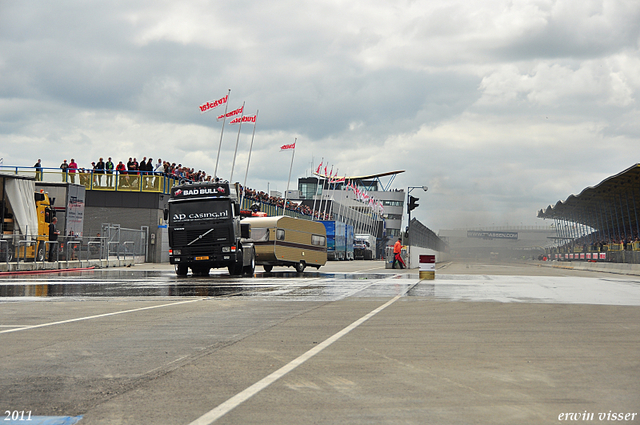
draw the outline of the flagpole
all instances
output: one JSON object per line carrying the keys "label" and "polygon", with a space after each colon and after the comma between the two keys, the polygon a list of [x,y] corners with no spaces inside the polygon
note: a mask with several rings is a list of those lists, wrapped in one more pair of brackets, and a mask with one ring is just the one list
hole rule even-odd
{"label": "flagpole", "polygon": [[219,145],[214,172],[214,178],[218,178],[217,172],[220,154],[221,150],[221,146],[223,138],[223,134],[226,120],[226,116],[229,102],[229,98],[231,89],[228,89],[227,100],[225,104],[225,111],[223,121],[220,138]]}
{"label": "flagpole", "polygon": [[289,188],[289,186],[292,170],[295,152],[295,147],[297,140],[297,136],[294,140],[294,147],[292,152],[292,156],[289,174],[287,186],[285,193],[283,208],[283,215],[286,215],[287,196]]}
{"label": "flagpole", "polygon": [[251,157],[253,142],[254,142],[255,132],[259,110],[257,110],[256,115],[256,120],[254,121],[254,125],[252,137],[250,147],[245,175],[240,205],[242,209],[242,206],[244,196],[246,189],[246,184]]}
{"label": "flagpole", "polygon": [[[328,190],[331,190],[331,185],[330,176],[332,175],[333,171],[333,165],[331,171],[327,180],[328,180],[329,184],[328,186]],[[323,213],[324,216],[326,213],[328,203],[328,199],[325,200],[325,205]],[[326,175],[326,170],[325,173]],[[323,187],[324,189],[324,184]]]}
{"label": "flagpole", "polygon": [[[314,221],[315,215],[316,200],[318,192],[318,187],[320,183],[320,179],[318,175],[316,175],[317,181],[316,190],[315,190],[313,206],[312,211],[312,221]],[[320,164],[318,168],[318,173],[315,174],[319,174],[319,170],[323,163],[324,159],[324,157],[323,156]]]}
{"label": "flagpole", "polygon": [[[337,214],[340,218],[341,216],[342,198],[342,192],[340,198],[340,202],[338,206],[338,212]],[[334,181],[334,191],[335,191],[337,186],[337,182]],[[336,177],[337,177],[339,170],[338,168],[336,171]],[[340,220],[343,221],[345,220]]]}
{"label": "flagpole", "polygon": [[244,115],[244,110],[245,102],[243,102],[242,111],[240,115],[239,129],[238,131],[236,143],[233,160],[231,173],[229,181],[232,185],[233,183],[233,176],[235,165],[239,140],[242,124],[242,119]]}

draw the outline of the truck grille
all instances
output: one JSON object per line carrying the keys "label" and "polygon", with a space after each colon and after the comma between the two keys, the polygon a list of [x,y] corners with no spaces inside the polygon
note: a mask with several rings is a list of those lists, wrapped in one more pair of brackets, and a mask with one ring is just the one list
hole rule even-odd
{"label": "truck grille", "polygon": [[176,248],[192,248],[223,244],[231,244],[230,233],[228,227],[219,227],[210,232],[200,239],[192,243],[187,247],[188,244],[207,231],[207,229],[195,230],[173,231],[173,246]]}

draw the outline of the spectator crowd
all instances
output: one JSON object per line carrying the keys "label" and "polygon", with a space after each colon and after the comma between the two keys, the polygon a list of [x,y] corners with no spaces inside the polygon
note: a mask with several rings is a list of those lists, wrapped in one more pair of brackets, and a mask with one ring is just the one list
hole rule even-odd
{"label": "spectator crowd", "polygon": [[566,251],[572,251],[578,248],[583,252],[603,252],[613,250],[620,250],[629,251],[634,249],[634,244],[636,249],[640,247],[640,238],[636,232],[616,232],[596,231],[589,234],[579,237],[556,248],[559,252]]}
{"label": "spectator crowd", "polygon": [[[109,156],[106,162],[101,158],[96,162],[92,162],[90,167],[85,168],[79,167],[73,158],[69,162],[65,159],[59,167],[63,172],[62,180],[67,182],[67,175],[74,184],[76,172],[80,177],[80,184],[87,184],[88,175],[93,176],[93,185],[99,187],[103,186],[102,177],[106,177],[104,181],[106,187],[113,187],[113,174],[121,174],[122,183],[126,186],[138,184],[137,178],[141,175],[174,177],[182,183],[189,182],[206,182],[219,181],[218,179],[201,170],[196,171],[192,168],[160,159],[156,162],[151,158],[144,157],[140,163],[135,157],[130,157],[125,165],[121,160],[116,165]],[[246,199],[260,203],[283,208],[285,202],[283,198],[272,196],[264,192],[240,187],[241,191]],[[331,215],[322,211],[314,210],[308,206],[287,200],[285,209],[321,220],[330,220]],[[41,176],[43,169],[40,158],[34,166],[36,170],[36,177]],[[153,181],[147,184],[155,184]]]}

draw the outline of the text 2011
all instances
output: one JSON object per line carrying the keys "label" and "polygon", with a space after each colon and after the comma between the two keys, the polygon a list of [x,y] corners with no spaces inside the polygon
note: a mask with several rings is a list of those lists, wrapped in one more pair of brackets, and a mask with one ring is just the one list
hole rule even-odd
{"label": "text 2011", "polygon": [[4,420],[7,421],[31,421],[31,411],[24,411],[13,410],[15,411],[6,410],[5,412],[5,416]]}

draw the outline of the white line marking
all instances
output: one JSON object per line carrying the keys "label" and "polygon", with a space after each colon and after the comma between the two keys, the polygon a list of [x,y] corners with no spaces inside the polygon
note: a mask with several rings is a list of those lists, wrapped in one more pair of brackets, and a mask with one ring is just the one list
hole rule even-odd
{"label": "white line marking", "polygon": [[209,425],[232,410],[236,407],[273,383],[331,345],[332,344],[375,315],[394,303],[403,296],[414,285],[410,285],[403,292],[392,299],[351,324],[300,356],[271,374],[237,394],[189,424],[190,425]]}
{"label": "white line marking", "polygon": [[77,318],[62,321],[46,323],[37,325],[27,326],[15,329],[11,329],[0,331],[0,334],[15,332],[51,326],[87,320],[111,316],[122,314],[135,312],[170,306],[194,302],[202,300],[200,299],[196,299],[166,304],[158,305],[128,310],[109,313]]}

